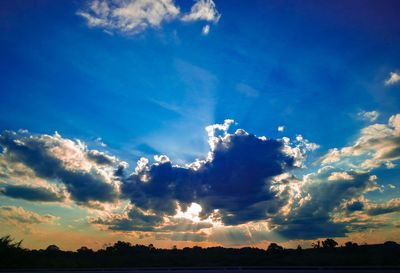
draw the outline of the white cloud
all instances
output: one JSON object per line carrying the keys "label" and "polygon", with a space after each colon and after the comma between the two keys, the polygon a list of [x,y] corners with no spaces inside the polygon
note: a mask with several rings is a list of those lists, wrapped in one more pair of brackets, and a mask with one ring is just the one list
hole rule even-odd
{"label": "white cloud", "polygon": [[398,73],[394,72],[390,72],[390,78],[386,80],[385,81],[385,85],[391,85],[399,81],[400,81],[400,75]]}
{"label": "white cloud", "polygon": [[319,145],[315,143],[309,142],[309,140],[303,138],[302,135],[297,135],[295,139],[296,140],[290,141],[290,139],[286,137],[282,138],[284,146],[283,151],[288,155],[292,156],[295,160],[294,165],[298,167],[302,167],[304,162],[306,158],[306,154],[310,151],[314,151],[320,147]]}
{"label": "white cloud", "polygon": [[362,111],[358,113],[359,118],[372,122],[376,121],[376,120],[379,116],[380,115],[379,112],[375,111],[369,111],[371,112],[364,111]]}
{"label": "white cloud", "polygon": [[285,128],[285,126],[278,126],[278,130],[279,132],[283,132]]}
{"label": "white cloud", "polygon": [[359,168],[368,169],[384,166],[390,168],[394,167],[393,161],[400,159],[400,114],[391,116],[387,124],[374,124],[364,128],[361,131],[361,136],[358,138],[353,146],[345,147],[341,149],[333,148],[321,159],[322,164],[326,164],[338,162],[347,157],[353,157],[353,161],[352,163],[354,167],[358,166]]}
{"label": "white cloud", "polygon": [[183,21],[190,21],[203,20],[210,21],[216,23],[218,22],[221,16],[221,15],[217,10],[215,4],[212,0],[198,0],[192,7],[190,13],[189,13],[185,15],[180,19]]}
{"label": "white cloud", "polygon": [[92,27],[104,27],[107,31],[116,30],[129,35],[137,34],[150,27],[156,28],[160,26],[161,22],[171,20],[177,17],[180,12],[179,7],[175,6],[172,0],[131,0],[127,1],[119,0],[110,1],[100,0],[92,0],[85,11],[78,11],[77,14],[87,19],[88,25]]}
{"label": "white cloud", "polygon": [[353,177],[346,172],[332,172],[330,176],[328,177],[328,181],[345,180],[353,180]]}
{"label": "white cloud", "polygon": [[202,30],[203,35],[208,35],[208,34],[210,30],[210,26],[208,24],[204,26]]}
{"label": "white cloud", "polygon": [[[183,21],[193,21],[202,20],[217,23],[221,15],[217,10],[215,4],[212,0],[197,0],[195,4],[191,8],[190,12],[184,15],[180,16],[180,10],[179,6],[175,5],[174,0],[89,0],[85,8],[79,10],[76,14],[86,19],[89,27],[98,27],[103,28],[104,32],[112,35],[114,30],[126,35],[135,35],[149,28],[159,28],[163,22],[165,22],[180,18]],[[205,25],[202,31],[203,35],[207,35],[210,29],[210,25]]]}

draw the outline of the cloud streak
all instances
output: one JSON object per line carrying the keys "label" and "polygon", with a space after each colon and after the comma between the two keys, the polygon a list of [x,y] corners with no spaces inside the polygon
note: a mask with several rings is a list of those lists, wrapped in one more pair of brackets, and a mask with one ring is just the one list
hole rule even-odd
{"label": "cloud streak", "polygon": [[23,225],[42,224],[55,224],[53,223],[60,218],[49,214],[42,215],[29,211],[28,211],[21,207],[9,206],[0,206],[0,213],[4,221],[16,225],[25,224]]}
{"label": "cloud streak", "polygon": [[61,202],[65,200],[65,196],[63,194],[57,193],[52,190],[46,188],[40,187],[34,187],[26,185],[5,185],[4,188],[0,188],[0,193],[5,196],[18,199],[22,199],[30,201],[49,202]]}

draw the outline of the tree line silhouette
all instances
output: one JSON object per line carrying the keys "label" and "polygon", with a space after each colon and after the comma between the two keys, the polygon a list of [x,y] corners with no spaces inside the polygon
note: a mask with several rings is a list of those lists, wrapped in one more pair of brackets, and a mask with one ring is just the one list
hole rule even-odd
{"label": "tree line silhouette", "polygon": [[49,245],[46,249],[32,250],[21,247],[23,241],[15,242],[8,234],[0,239],[0,268],[30,269],[47,268],[118,268],[141,267],[172,267],[243,266],[339,266],[367,266],[400,265],[400,245],[395,242],[389,241],[382,244],[360,246],[352,242],[348,242],[343,246],[337,247],[338,243],[331,238],[313,243],[313,248],[303,249],[300,245],[295,249],[286,249],[276,243],[272,243],[265,249],[249,247],[237,248],[212,247],[204,248],[197,246],[179,249],[175,246],[170,249],[162,249],[156,248],[151,244],[147,246],[120,241],[109,247],[95,251],[85,246],[81,247],[75,251],[64,251],[55,245]]}

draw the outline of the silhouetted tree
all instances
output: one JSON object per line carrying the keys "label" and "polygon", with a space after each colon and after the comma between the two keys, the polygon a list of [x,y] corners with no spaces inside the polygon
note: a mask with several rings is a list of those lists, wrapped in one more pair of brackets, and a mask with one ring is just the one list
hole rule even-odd
{"label": "silhouetted tree", "polygon": [[322,244],[323,248],[333,248],[337,246],[338,244],[335,240],[328,238],[326,240],[322,241]]}
{"label": "silhouetted tree", "polygon": [[282,252],[283,251],[283,247],[278,245],[279,244],[273,243],[272,243],[268,246],[267,251],[267,253],[270,254],[277,254]]}
{"label": "silhouetted tree", "polygon": [[7,235],[0,238],[0,248],[1,250],[15,248],[20,248],[21,244],[22,244],[22,240],[18,242],[12,242],[15,240],[9,235]]}
{"label": "silhouetted tree", "polygon": [[48,252],[59,252],[60,250],[60,248],[58,246],[54,245],[49,245],[46,249],[45,251]]}
{"label": "silhouetted tree", "polygon": [[350,241],[349,241],[345,243],[345,247],[348,248],[354,248],[358,247],[358,244],[356,243],[354,243]]}
{"label": "silhouetted tree", "polygon": [[315,243],[313,243],[311,244],[313,248],[320,248],[320,241],[319,240]]}
{"label": "silhouetted tree", "polygon": [[78,250],[77,248],[77,253],[80,254],[88,254],[93,253],[93,250],[88,248],[89,247],[84,246],[80,247]]}

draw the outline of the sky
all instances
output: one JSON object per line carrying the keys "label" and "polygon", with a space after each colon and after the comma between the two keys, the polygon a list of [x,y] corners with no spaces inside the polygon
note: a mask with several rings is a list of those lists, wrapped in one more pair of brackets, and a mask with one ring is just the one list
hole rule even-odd
{"label": "sky", "polygon": [[103,248],[119,240],[163,248],[195,246],[254,247],[266,248],[271,241],[287,247],[310,247],[312,242],[331,237],[341,244],[348,241],[371,244],[400,240],[400,38],[399,1],[341,0],[329,1],[149,0],[38,0],[34,1],[6,0],[0,2],[0,212],[1,236],[10,235],[17,240],[23,240],[23,247],[39,249],[54,243],[64,250],[75,250],[84,245],[93,249]]}

